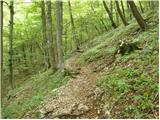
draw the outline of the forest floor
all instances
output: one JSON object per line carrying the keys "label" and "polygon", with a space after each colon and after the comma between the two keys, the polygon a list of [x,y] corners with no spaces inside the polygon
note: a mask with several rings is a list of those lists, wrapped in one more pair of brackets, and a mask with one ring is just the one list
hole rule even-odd
{"label": "forest floor", "polygon": [[[85,46],[83,46],[83,52],[75,52],[65,61],[67,70],[70,72],[64,76],[58,70],[54,75],[49,71],[37,74],[29,78],[30,80],[24,82],[22,86],[16,89],[16,96],[12,99],[6,102],[4,106],[4,118],[158,118],[158,52],[158,23],[159,19],[156,10],[152,13],[149,13],[143,16],[148,24],[148,27],[146,31],[141,31],[135,20],[130,21],[130,23],[127,27],[123,26],[105,33],[102,35],[97,37],[91,41]],[[142,50],[136,50],[123,56],[119,55],[113,57],[117,44],[121,40],[136,42],[138,41],[139,46],[143,48]]]}

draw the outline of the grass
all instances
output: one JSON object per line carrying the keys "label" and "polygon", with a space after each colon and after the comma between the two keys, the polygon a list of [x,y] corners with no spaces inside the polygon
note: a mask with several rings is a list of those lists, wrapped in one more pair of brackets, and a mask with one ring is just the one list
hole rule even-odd
{"label": "grass", "polygon": [[122,56],[117,56],[114,62],[116,66],[112,66],[112,69],[108,69],[100,79],[97,84],[100,87],[104,90],[107,95],[106,101],[103,102],[106,104],[110,104],[111,119],[112,118],[154,118],[158,117],[158,92],[159,88],[158,83],[158,76],[159,72],[158,67],[158,56],[159,52],[158,39],[159,30],[158,19],[158,15],[156,11],[152,11],[144,14],[144,18],[151,18],[145,22],[147,22],[148,26],[147,30],[143,32],[141,31],[139,32],[135,31],[139,28],[135,20],[130,21],[130,25],[126,27],[122,26],[114,30],[105,33],[101,36],[97,37],[88,44],[95,47],[90,48],[85,52],[81,55],[77,61],[78,64],[87,64],[91,62],[96,62],[100,60],[100,59],[104,59],[104,64],[111,58],[113,54],[116,49],[116,45],[119,40],[125,40],[129,41],[136,42],[143,48],[143,50],[137,51],[133,51],[132,53]]}
{"label": "grass", "polygon": [[[104,103],[110,103],[110,110],[112,118],[155,118],[158,110],[158,100],[157,96],[158,90],[158,55],[159,51],[158,40],[158,23],[154,22],[154,20],[157,20],[157,15],[152,13],[146,13],[148,14],[143,16],[146,18],[151,15],[151,19],[146,23],[149,25],[147,30],[143,32],[135,32],[139,27],[135,20],[130,21],[130,25],[126,26],[121,26],[114,30],[109,31],[100,36],[97,37],[88,43],[87,46],[88,47],[87,51],[82,54],[77,61],[78,64],[87,64],[93,62],[100,61],[100,59],[104,60],[103,62],[109,58],[112,56],[116,49],[116,45],[119,40],[125,40],[138,42],[144,49],[140,51],[135,51],[130,54],[116,57],[115,64],[112,69],[108,69],[103,75],[98,82],[97,85],[103,89],[107,94],[108,98]],[[20,118],[24,116],[27,112],[33,111],[33,118],[38,118],[40,113],[34,112],[39,105],[44,100],[46,96],[53,96],[53,98],[56,98],[56,88],[57,88],[64,84],[69,80],[70,76],[64,76],[58,71],[53,74],[50,70],[35,75],[23,82],[22,86],[18,86],[15,90],[16,95],[11,101],[7,102],[7,100],[3,99],[4,103],[3,110],[3,118]]]}
{"label": "grass", "polygon": [[140,34],[133,38],[133,41],[137,41],[143,46],[143,50],[141,51],[135,51],[128,55],[120,56],[117,57],[115,63],[116,63],[116,67],[115,67],[104,74],[104,76],[98,81],[98,85],[103,89],[105,90],[108,95],[108,100],[104,102],[108,103],[108,101],[110,101],[111,107],[111,114],[112,118],[146,118],[156,118],[158,115],[158,92],[159,88],[158,83],[158,52],[159,54],[158,47],[158,25],[155,26],[150,28],[144,32],[141,32]]}
{"label": "grass", "polygon": [[[63,74],[61,72],[57,71],[56,73],[52,74],[52,72],[50,70],[43,73],[40,73],[31,77],[25,85],[23,84],[24,85],[20,87],[15,90],[16,95],[15,98],[13,98],[10,104],[7,104],[3,106],[3,110],[2,112],[3,118],[20,118],[28,112],[30,111],[34,111],[37,107],[44,99],[47,95],[49,95],[55,97],[56,97],[54,90],[64,84],[68,81],[70,77],[68,76],[63,76]],[[35,111],[33,118],[35,118],[39,117],[39,113],[36,113]],[[3,101],[7,102],[6,100]]]}

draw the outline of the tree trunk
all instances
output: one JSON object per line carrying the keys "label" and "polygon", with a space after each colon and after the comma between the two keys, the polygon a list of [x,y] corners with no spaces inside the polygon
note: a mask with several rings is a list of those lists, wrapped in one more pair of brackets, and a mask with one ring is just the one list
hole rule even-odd
{"label": "tree trunk", "polygon": [[[2,79],[3,79],[2,75],[3,71],[2,73],[3,67],[3,1],[0,1],[0,88],[2,91]],[[0,102],[0,106],[2,109],[2,98]],[[2,110],[0,110],[1,114],[2,112]]]}
{"label": "tree trunk", "polygon": [[140,0],[139,2],[140,8],[142,12],[143,14],[144,12],[142,5]]}
{"label": "tree trunk", "polygon": [[56,4],[55,2],[56,6],[56,21],[57,35],[57,45],[58,59],[58,67],[63,73],[64,69],[64,60],[63,56],[62,43],[62,38],[63,24],[63,2],[58,0],[56,0]]}
{"label": "tree trunk", "polygon": [[152,0],[149,1],[150,9],[153,10],[154,8],[154,1]]}
{"label": "tree trunk", "polygon": [[14,17],[13,19],[14,12],[13,1],[10,1],[10,5],[9,6],[10,10],[10,14],[9,29],[9,53],[8,51],[9,55],[9,88],[10,86],[9,93],[9,97],[11,97],[13,93],[13,70],[12,66],[13,58],[12,60],[13,55],[12,57],[13,53],[13,47],[12,49],[13,40],[13,23]]}
{"label": "tree trunk", "polygon": [[114,1],[110,0],[110,10],[112,18],[113,18],[113,14],[112,16],[113,12],[113,2]]}
{"label": "tree trunk", "polygon": [[108,15],[111,22],[113,28],[117,28],[117,27],[114,21],[111,13],[104,0],[103,1],[103,5]]}
{"label": "tree trunk", "polygon": [[[92,4],[91,5],[91,10],[92,10],[94,14],[97,18],[100,23],[104,28],[107,32],[107,28],[104,23],[102,19],[103,18],[100,18],[98,17],[94,8]],[[103,33],[103,30],[102,31]]]}
{"label": "tree trunk", "polygon": [[128,24],[121,11],[119,5],[118,1],[117,0],[115,1],[116,3],[117,10],[124,25],[127,26]]}
{"label": "tree trunk", "polygon": [[125,12],[124,8],[123,1],[121,0],[121,5],[123,13],[124,19],[125,17]]}
{"label": "tree trunk", "polygon": [[129,14],[130,21],[132,18],[132,16],[131,12],[132,12],[128,3],[127,1],[127,6]]}
{"label": "tree trunk", "polygon": [[75,41],[76,49],[79,50],[79,45],[80,47],[79,42],[76,36],[74,22],[72,12],[72,10],[70,0],[68,0],[69,11],[71,24],[72,36],[72,40]]}
{"label": "tree trunk", "polygon": [[56,55],[55,52],[55,42],[53,42],[52,29],[52,24],[51,9],[51,0],[48,0],[47,3],[47,35],[48,43],[49,53],[48,51],[49,55],[49,59],[51,67],[53,71],[56,71],[57,68],[55,56]]}
{"label": "tree trunk", "polygon": [[41,3],[41,14],[42,24],[42,28],[43,42],[44,48],[43,46],[44,50],[45,53],[44,54],[44,62],[47,69],[50,67],[49,58],[48,52],[47,41],[46,25],[46,20],[45,9],[45,5],[44,0],[42,0]]}
{"label": "tree trunk", "polygon": [[130,6],[131,9],[134,17],[135,17],[138,23],[142,30],[145,30],[147,25],[146,25],[145,21],[144,21],[142,16],[140,14],[134,2],[132,1],[127,1]]}
{"label": "tree trunk", "polygon": [[22,49],[23,55],[23,59],[25,67],[27,67],[27,61],[25,49],[25,46],[23,44]]}

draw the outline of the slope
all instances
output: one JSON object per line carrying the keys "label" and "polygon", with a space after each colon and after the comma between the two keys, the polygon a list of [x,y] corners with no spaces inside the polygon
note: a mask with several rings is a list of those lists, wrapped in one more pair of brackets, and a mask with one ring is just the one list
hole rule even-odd
{"label": "slope", "polygon": [[[48,71],[36,75],[17,90],[17,96],[4,106],[4,114],[5,118],[76,118],[157,118],[158,104],[158,64],[158,16],[156,11],[155,11],[144,16],[145,19],[148,25],[148,29],[144,32],[141,31],[135,20],[130,21],[130,25],[126,27],[122,26],[114,30],[107,32],[91,41],[83,49],[84,53],[74,53],[66,62],[66,68],[70,71],[64,76],[59,72],[52,74]],[[112,56],[117,48],[117,43],[121,40],[136,42],[144,49],[142,50],[132,52],[123,56],[120,55]],[[23,109],[21,113],[21,109]]]}

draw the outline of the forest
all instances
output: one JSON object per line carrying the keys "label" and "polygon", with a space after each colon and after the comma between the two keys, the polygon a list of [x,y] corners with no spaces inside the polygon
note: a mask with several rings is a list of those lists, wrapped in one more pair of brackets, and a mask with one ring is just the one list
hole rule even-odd
{"label": "forest", "polygon": [[1,102],[1,118],[8,119],[97,119],[159,119],[159,39],[159,1],[147,0],[0,0],[0,54]]}

